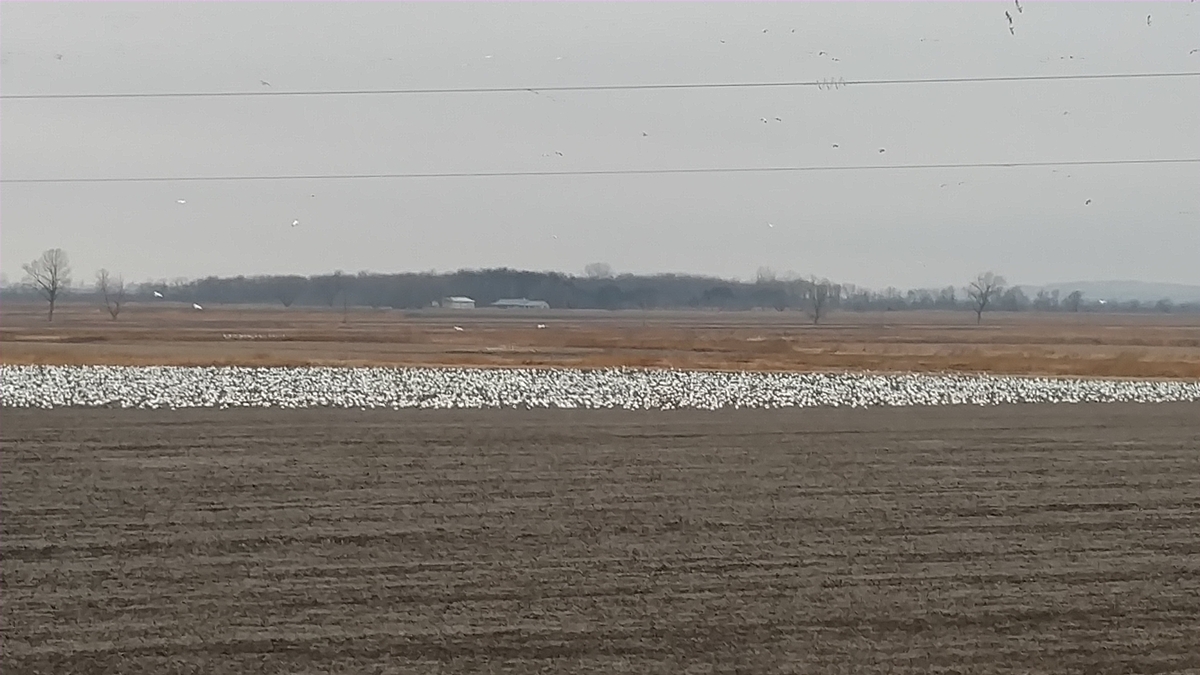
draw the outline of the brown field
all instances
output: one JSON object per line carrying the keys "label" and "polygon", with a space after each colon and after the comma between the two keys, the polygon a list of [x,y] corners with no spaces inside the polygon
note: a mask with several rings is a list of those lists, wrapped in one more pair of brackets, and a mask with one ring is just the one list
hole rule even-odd
{"label": "brown field", "polygon": [[607,411],[260,411],[4,410],[2,430],[3,673],[534,673],[1197,673],[1200,660],[1200,404],[642,413]]}
{"label": "brown field", "polygon": [[982,327],[966,312],[837,313],[813,327],[800,312],[497,311],[414,311],[353,309],[349,312],[304,308],[210,307],[200,312],[177,305],[130,305],[116,322],[95,305],[62,305],[53,324],[46,323],[43,304],[9,304],[0,312],[0,361],[12,364],[249,365],[363,365],[554,366],[595,367],[623,366],[802,371],[837,370],[992,372],[1010,374],[1200,378],[1200,315],[987,313]]}

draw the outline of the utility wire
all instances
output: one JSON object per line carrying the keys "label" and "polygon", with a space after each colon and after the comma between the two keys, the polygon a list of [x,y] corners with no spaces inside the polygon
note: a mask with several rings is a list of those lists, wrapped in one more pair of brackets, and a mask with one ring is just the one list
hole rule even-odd
{"label": "utility wire", "polygon": [[641,84],[623,85],[580,85],[568,86],[433,88],[337,90],[267,90],[232,92],[155,92],[0,95],[1,100],[113,99],[202,98],[233,98],[287,96],[339,96],[460,94],[610,91],[730,89],[811,87],[826,88],[857,86],[1058,81],[1103,80],[1196,77],[1200,72],[1153,72],[1145,73],[970,77],[845,80],[839,77],[805,81],[698,83]]}
{"label": "utility wire", "polygon": [[0,183],[14,184],[85,183],[225,182],[262,181],[458,178],[581,176],[752,173],[774,173],[848,171],[880,171],[940,169],[1102,166],[1189,164],[1200,163],[1200,158],[1170,158],[1164,159],[1090,160],[1066,161],[958,163],[882,165],[731,167],[597,170],[433,172],[283,175],[156,176],[136,177],[0,178]]}

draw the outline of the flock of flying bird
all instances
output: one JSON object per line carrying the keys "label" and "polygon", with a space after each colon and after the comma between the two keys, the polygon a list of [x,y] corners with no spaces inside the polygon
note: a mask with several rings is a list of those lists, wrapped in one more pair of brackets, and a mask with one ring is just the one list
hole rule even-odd
{"label": "flock of flying bird", "polygon": [[[1008,27],[1011,35],[1015,35],[1015,26],[1014,19],[1010,11],[1006,10],[1005,15],[1008,22]],[[546,158],[553,157],[564,157],[564,153],[555,149],[553,153],[549,152],[543,153],[542,157]],[[830,58],[833,62],[841,60],[830,55],[825,50],[816,52],[816,55]],[[1023,8],[1019,0],[1014,0],[1015,7],[1018,14],[1023,13]],[[828,88],[835,88],[844,85],[844,80],[836,82],[831,82]],[[260,79],[261,86],[267,87],[271,87],[271,83],[264,79]],[[299,219],[294,219],[291,224],[291,227],[298,227],[300,223]],[[1152,17],[1148,14],[1146,18],[1146,22],[1147,26],[1152,25]],[[766,117],[761,117],[760,120],[762,124],[769,124],[770,120]],[[651,136],[648,132],[642,130],[641,134],[643,138]],[[775,116],[773,121],[782,123],[783,121],[781,117]],[[535,95],[539,95],[541,93],[532,88],[528,90]],[[840,143],[832,143],[832,148],[836,149],[840,148]],[[193,304],[195,310],[201,310],[204,308],[197,304]],[[886,148],[879,148],[878,153],[882,154],[886,152]],[[186,200],[178,199],[177,204],[186,204]],[[1084,205],[1091,205],[1092,199],[1087,199]],[[1198,49],[1194,49],[1189,52],[1189,55],[1197,53]],[[56,54],[56,58],[61,60],[62,54]],[[156,290],[155,297],[163,297]],[[765,28],[761,31],[765,34],[769,31]],[[492,55],[488,55],[484,58],[492,59]],[[768,223],[769,227],[773,228],[774,224]],[[726,41],[722,39],[720,41],[723,45]],[[795,28],[790,31],[795,34]],[[944,183],[940,187],[947,187]],[[958,185],[963,185],[963,182],[959,182]],[[462,329],[456,326],[457,331]],[[1067,115],[1068,111],[1062,114]],[[557,59],[561,60],[561,56]],[[539,328],[544,327],[539,325]]]}

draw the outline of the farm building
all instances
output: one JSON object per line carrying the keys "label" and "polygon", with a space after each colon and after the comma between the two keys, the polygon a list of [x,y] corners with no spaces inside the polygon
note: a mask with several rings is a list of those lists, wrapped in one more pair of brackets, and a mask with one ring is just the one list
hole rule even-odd
{"label": "farm building", "polygon": [[531,300],[523,298],[517,299],[501,299],[491,304],[494,307],[508,309],[549,309],[549,303],[539,300]]}
{"label": "farm building", "polygon": [[442,299],[441,304],[441,308],[458,309],[474,309],[476,305],[474,300],[468,297],[462,296],[451,296]]}

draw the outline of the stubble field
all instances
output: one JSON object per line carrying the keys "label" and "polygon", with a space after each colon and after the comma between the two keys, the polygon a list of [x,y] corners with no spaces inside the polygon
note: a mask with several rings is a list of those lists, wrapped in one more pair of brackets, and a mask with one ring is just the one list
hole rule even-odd
{"label": "stubble field", "polygon": [[4,673],[332,672],[811,673],[1162,673],[1200,670],[1200,404],[1110,405],[676,412],[566,411],[268,411],[4,410],[1,428]]}
{"label": "stubble field", "polygon": [[919,312],[833,313],[815,327],[802,312],[625,311],[381,310],[210,306],[201,311],[174,303],[128,305],[115,322],[96,304],[62,304],[52,325],[45,320],[45,305],[8,303],[0,320],[0,361],[11,364],[97,365],[408,366],[553,367],[593,368],[618,366],[693,369],[788,371],[984,372],[997,374],[1175,378],[1200,378],[1200,315],[1147,314],[989,313],[978,327],[971,312]]}

